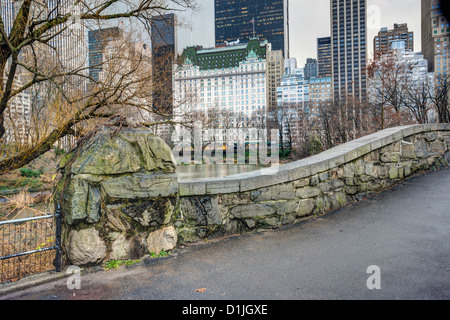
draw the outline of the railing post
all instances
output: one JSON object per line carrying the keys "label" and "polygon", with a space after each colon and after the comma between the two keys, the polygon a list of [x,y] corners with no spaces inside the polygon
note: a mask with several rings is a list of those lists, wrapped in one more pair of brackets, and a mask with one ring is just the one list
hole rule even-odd
{"label": "railing post", "polygon": [[55,216],[56,222],[56,238],[55,242],[56,250],[56,256],[54,262],[54,264],[56,268],[56,272],[61,272],[62,266],[62,257],[61,250],[62,252],[61,239],[61,224],[62,220],[61,209],[60,204],[58,204],[56,210]]}

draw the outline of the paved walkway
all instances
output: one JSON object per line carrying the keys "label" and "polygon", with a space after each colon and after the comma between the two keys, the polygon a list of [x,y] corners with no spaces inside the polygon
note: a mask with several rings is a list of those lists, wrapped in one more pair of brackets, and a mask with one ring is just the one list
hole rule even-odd
{"label": "paved walkway", "polygon": [[[238,300],[305,299],[450,299],[450,168],[410,179],[402,184],[371,199],[320,218],[316,218],[277,231],[230,238],[216,242],[185,249],[166,261],[142,264],[126,269],[91,273],[81,276],[81,290],[67,290],[66,280],[61,280],[18,292],[5,295],[0,299],[200,299]],[[380,267],[381,290],[368,290],[366,283],[368,277],[367,268],[373,265]],[[205,287],[204,293],[195,291]]]}

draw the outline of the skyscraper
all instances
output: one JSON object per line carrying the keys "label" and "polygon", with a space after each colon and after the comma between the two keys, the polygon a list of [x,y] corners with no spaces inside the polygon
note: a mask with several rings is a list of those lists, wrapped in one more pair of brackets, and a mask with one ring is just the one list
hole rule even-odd
{"label": "skyscraper", "polygon": [[331,41],[331,37],[317,38],[317,46],[318,68],[318,77],[332,77],[332,54]]}
{"label": "skyscraper", "polygon": [[304,76],[306,80],[317,77],[318,73],[318,65],[317,60],[312,58],[308,58],[305,65],[304,70]]}
{"label": "skyscraper", "polygon": [[152,18],[151,36],[152,38],[152,72],[154,96],[153,107],[162,112],[172,115],[173,110],[172,75],[173,62],[178,49],[176,47],[177,41],[177,29],[176,31],[177,20],[175,14],[171,13],[166,15],[157,16]]}
{"label": "skyscraper", "polygon": [[99,81],[99,75],[102,69],[103,58],[104,50],[110,41],[117,40],[121,39],[123,34],[122,30],[118,27],[113,27],[104,29],[90,30],[88,33],[89,57],[89,75],[94,81]]}
{"label": "skyscraper", "polygon": [[288,0],[215,0],[215,37],[216,45],[222,45],[226,42],[233,42],[237,40],[247,43],[252,38],[257,37],[261,40],[268,40],[272,45],[273,50],[283,50],[284,58],[289,58],[288,14]]}
{"label": "skyscraper", "polygon": [[[67,73],[77,71],[76,73],[83,76],[65,76],[65,90],[72,92],[79,90],[84,91],[87,84],[86,77],[88,73],[86,69],[87,65],[87,48],[85,36],[85,26],[83,21],[74,19],[55,26],[51,31],[52,37],[49,43],[49,50],[54,59],[55,67]],[[77,17],[81,12],[82,6],[74,0],[46,0],[49,19],[70,14]]]}
{"label": "skyscraper", "polygon": [[332,57],[333,66],[332,67],[334,98],[336,100],[345,101],[348,99],[353,99],[357,101],[365,101],[367,97],[367,77],[366,73],[367,47],[366,41],[367,35],[366,31],[367,27],[366,12],[367,0],[330,0],[331,8],[331,23]]}
{"label": "skyscraper", "polygon": [[2,0],[0,3],[1,16],[5,31],[8,36],[12,28],[13,23],[21,4],[21,1],[13,0]]}
{"label": "skyscraper", "polygon": [[379,31],[378,35],[374,37],[374,57],[377,58],[381,55],[386,53],[392,49],[392,43],[397,43],[400,41],[404,42],[403,48],[407,50],[414,51],[414,32],[408,30],[408,27],[406,23],[401,24],[394,24],[394,29],[383,28]]}
{"label": "skyscraper", "polygon": [[422,52],[425,58],[429,63],[429,71],[434,71],[437,76],[449,74],[450,68],[449,44],[450,40],[450,24],[443,12],[441,6],[441,2],[438,0],[422,0]]}

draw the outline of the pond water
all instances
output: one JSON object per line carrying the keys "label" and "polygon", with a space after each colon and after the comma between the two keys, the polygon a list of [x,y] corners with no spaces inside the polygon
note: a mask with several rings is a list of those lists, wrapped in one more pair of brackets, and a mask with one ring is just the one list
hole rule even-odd
{"label": "pond water", "polygon": [[195,165],[177,166],[177,173],[180,181],[207,178],[219,178],[242,173],[258,170],[262,168],[261,166],[253,165],[245,164],[247,165],[240,165],[212,164],[210,165]]}

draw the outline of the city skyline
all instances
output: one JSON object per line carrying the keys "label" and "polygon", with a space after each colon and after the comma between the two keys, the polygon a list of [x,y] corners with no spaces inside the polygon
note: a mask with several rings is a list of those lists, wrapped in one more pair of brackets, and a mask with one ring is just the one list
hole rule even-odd
{"label": "city skyline", "polygon": [[[317,38],[330,36],[330,0],[324,0],[308,1],[290,0],[290,56],[296,58],[301,65],[308,58],[317,58]],[[373,39],[383,27],[393,28],[394,23],[407,23],[410,30],[415,33],[414,46],[420,52],[421,44],[421,0],[398,0],[394,1],[382,0],[368,0],[368,28],[367,32],[368,52],[369,60],[373,53]],[[214,24],[214,0],[197,0],[200,7],[198,12],[182,12],[179,16],[183,25],[179,30],[179,53],[186,47],[192,45],[201,45],[205,47],[215,47]]]}

